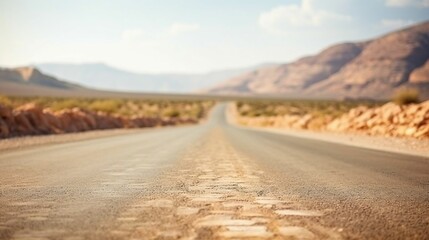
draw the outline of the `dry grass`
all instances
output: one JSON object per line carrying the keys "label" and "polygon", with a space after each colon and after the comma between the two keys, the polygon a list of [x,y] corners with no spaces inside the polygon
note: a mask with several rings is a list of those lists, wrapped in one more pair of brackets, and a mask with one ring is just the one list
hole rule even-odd
{"label": "dry grass", "polygon": [[250,117],[255,117],[262,116],[266,117],[273,116],[282,116],[287,115],[304,116],[308,114],[315,116],[324,116],[337,117],[349,111],[351,109],[363,105],[370,107],[378,106],[382,104],[382,102],[366,101],[343,101],[315,100],[290,100],[286,101],[255,101],[237,102],[237,111],[241,116]]}
{"label": "dry grass", "polygon": [[154,117],[169,118],[175,117],[182,118],[190,118],[199,119],[205,116],[209,109],[214,105],[214,101],[184,100],[147,100],[125,99],[106,99],[84,98],[65,98],[43,97],[12,97],[0,96],[0,104],[12,107],[17,107],[32,102],[44,108],[50,108],[56,111],[65,109],[69,109],[77,107],[86,110],[97,111],[124,116]]}
{"label": "dry grass", "polygon": [[364,105],[370,107],[381,105],[381,102],[359,101],[326,101],[304,100],[289,100],[287,101],[253,101],[239,102],[236,104],[239,122],[244,125],[263,127],[274,127],[299,129],[320,130],[324,130],[328,123],[346,113],[353,108]]}
{"label": "dry grass", "polygon": [[394,102],[399,105],[403,105],[415,103],[420,103],[419,92],[417,89],[413,89],[405,88],[407,89],[402,89],[398,91],[394,94],[393,99]]}

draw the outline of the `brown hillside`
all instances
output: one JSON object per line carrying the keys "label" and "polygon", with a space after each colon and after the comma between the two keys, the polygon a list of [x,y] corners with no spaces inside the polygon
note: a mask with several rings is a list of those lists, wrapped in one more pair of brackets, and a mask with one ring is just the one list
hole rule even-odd
{"label": "brown hillside", "polygon": [[82,87],[62,81],[48,75],[45,75],[35,68],[31,67],[18,67],[20,68],[6,69],[0,69],[0,84],[7,83],[11,84],[11,83],[23,85],[41,86],[49,88],[53,88],[66,90],[83,89]]}
{"label": "brown hillside", "polygon": [[264,93],[293,94],[305,97],[348,98],[389,98],[397,89],[407,87],[418,88],[425,99],[429,97],[429,62],[429,21],[403,30],[391,33],[370,41],[358,43],[345,43],[332,46],[316,55],[300,59],[294,62],[271,68],[264,68],[234,78],[208,91],[214,93]]}

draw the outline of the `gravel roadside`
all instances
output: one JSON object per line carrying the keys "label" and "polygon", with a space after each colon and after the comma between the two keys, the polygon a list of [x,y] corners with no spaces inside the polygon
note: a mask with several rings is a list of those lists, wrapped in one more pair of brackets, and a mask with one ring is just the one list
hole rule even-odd
{"label": "gravel roadside", "polygon": [[5,139],[0,139],[0,151],[3,151],[17,149],[49,144],[53,144],[69,142],[85,140],[119,135],[136,133],[149,130],[147,129],[113,129],[109,130],[98,130],[83,132],[74,133],[58,134],[53,135],[31,136],[18,137]]}
{"label": "gravel roadside", "polygon": [[232,111],[232,105],[229,105],[227,112],[227,119],[230,124],[237,127],[257,130],[289,135],[304,138],[315,139],[330,142],[339,143],[347,145],[362,147],[372,149],[406,154],[426,157],[429,156],[429,139],[400,138],[379,136],[372,136],[361,134],[340,133],[326,132],[313,132],[304,130],[282,129],[275,128],[251,127],[243,126],[236,123]]}

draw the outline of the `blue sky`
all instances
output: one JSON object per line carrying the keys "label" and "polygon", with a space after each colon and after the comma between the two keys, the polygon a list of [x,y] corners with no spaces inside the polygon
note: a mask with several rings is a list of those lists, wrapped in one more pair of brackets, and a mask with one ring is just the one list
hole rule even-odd
{"label": "blue sky", "polygon": [[368,39],[411,24],[429,20],[429,0],[258,0],[120,0],[76,0],[72,1],[60,0],[0,0],[0,30],[2,34],[0,48],[0,65],[8,67],[49,62],[73,63],[102,62],[120,68],[137,72],[204,72],[212,70],[247,66],[268,62],[288,62],[309,54],[313,54],[332,44],[345,41],[354,41]]}

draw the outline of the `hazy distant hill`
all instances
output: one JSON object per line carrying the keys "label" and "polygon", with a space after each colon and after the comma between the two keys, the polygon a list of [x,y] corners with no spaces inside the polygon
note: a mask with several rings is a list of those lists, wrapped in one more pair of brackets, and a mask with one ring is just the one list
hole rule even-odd
{"label": "hazy distant hill", "polygon": [[219,71],[215,71],[204,74],[143,74],[130,72],[122,70],[103,64],[64,64],[51,63],[47,64],[37,64],[36,66],[45,72],[62,79],[88,87],[106,90],[144,92],[192,92],[212,86],[233,76],[265,66],[275,64],[267,64],[241,69],[234,69]]}
{"label": "hazy distant hill", "polygon": [[96,90],[89,88],[83,87],[79,85],[60,80],[44,73],[33,67],[21,67],[17,68],[0,68],[0,95],[15,96],[32,96],[67,97],[78,97],[111,98],[136,98],[140,99],[144,98],[151,99],[187,99],[200,98],[196,95],[191,96],[186,94],[168,94],[133,92],[107,91]]}
{"label": "hazy distant hill", "polygon": [[34,85],[41,86],[49,88],[54,88],[66,90],[78,90],[83,88],[77,85],[68,83],[69,82],[62,81],[50,76],[46,75],[42,73],[37,69],[33,67],[21,67],[15,68],[10,69],[4,68],[0,68],[0,82],[3,83],[8,82],[18,84],[31,86]]}
{"label": "hazy distant hill", "polygon": [[61,80],[43,73],[36,68],[32,67],[20,67],[18,68],[0,68],[0,94],[4,95],[23,96],[55,96],[59,97],[64,96],[64,97],[77,96],[95,96],[99,95],[101,96],[105,93],[87,88]]}
{"label": "hazy distant hill", "polygon": [[302,58],[294,62],[277,66],[258,69],[235,77],[209,90],[212,93],[241,93],[278,94],[305,97],[317,97],[340,98],[348,97],[355,98],[389,98],[395,90],[405,87],[418,88],[425,98],[429,98],[429,21],[400,31],[391,33],[370,41],[354,43],[345,43],[332,46],[316,55]]}

